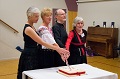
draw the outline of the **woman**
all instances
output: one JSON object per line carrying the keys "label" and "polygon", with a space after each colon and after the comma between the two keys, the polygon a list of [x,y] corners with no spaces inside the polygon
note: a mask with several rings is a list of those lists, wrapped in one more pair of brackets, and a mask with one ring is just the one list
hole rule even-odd
{"label": "woman", "polygon": [[70,57],[68,59],[69,64],[73,65],[74,64],[78,64],[87,63],[87,61],[85,49],[85,45],[86,41],[87,31],[83,29],[84,24],[83,19],[82,17],[76,17],[73,22],[73,27],[74,29],[72,31],[71,30],[67,39],[66,45],[66,49],[70,51]]}
{"label": "woman", "polygon": [[[52,17],[51,19],[52,15],[52,10],[49,8],[45,8],[41,11],[41,15],[42,21],[43,21],[41,25],[38,29],[38,33],[41,38],[46,42],[50,44],[52,44],[56,46],[58,46],[58,45],[55,41],[52,35],[52,31],[49,25],[51,21]],[[54,51],[50,49],[49,49],[46,47],[42,45],[42,48],[39,44],[39,51],[41,52],[42,50],[41,56],[42,54],[43,59],[43,63],[40,65],[45,68],[46,66],[46,68],[49,67],[53,67],[54,65]]]}
{"label": "woman", "polygon": [[[34,7],[30,7],[27,11],[27,14],[28,20],[24,27],[23,31],[24,43],[24,50],[21,54],[19,61],[18,72],[17,79],[22,79],[22,72],[28,70],[39,69],[40,61],[43,62],[40,60],[41,54],[40,56],[41,52],[38,52],[37,47],[37,43],[41,45],[43,45],[48,48],[55,50],[60,54],[65,54],[70,52],[66,50],[58,47],[56,46],[51,45],[53,44],[49,44],[43,41],[38,35],[36,31],[34,26],[33,25],[35,22],[36,24],[39,19],[39,16],[40,12],[38,8]],[[64,60],[63,58],[64,61],[68,58],[64,56]]]}

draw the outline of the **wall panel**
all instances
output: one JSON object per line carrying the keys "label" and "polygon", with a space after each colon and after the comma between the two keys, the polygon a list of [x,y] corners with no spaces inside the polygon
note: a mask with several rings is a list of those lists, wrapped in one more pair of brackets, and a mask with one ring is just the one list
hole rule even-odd
{"label": "wall panel", "polygon": [[68,32],[73,29],[73,28],[72,24],[74,19],[77,15],[77,12],[75,11],[68,11],[68,24],[69,22],[68,26],[69,24],[68,28],[69,28]]}

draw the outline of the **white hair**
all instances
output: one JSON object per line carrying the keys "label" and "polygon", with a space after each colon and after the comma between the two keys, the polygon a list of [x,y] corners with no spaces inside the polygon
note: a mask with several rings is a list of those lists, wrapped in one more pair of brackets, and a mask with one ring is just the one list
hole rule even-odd
{"label": "white hair", "polygon": [[83,18],[78,16],[74,19],[73,23],[73,27],[76,27],[76,25],[80,20],[80,22],[83,21]]}
{"label": "white hair", "polygon": [[31,6],[33,7],[29,7],[26,13],[27,15],[27,17],[32,16],[33,16],[34,13],[40,13],[40,10],[38,8]]}

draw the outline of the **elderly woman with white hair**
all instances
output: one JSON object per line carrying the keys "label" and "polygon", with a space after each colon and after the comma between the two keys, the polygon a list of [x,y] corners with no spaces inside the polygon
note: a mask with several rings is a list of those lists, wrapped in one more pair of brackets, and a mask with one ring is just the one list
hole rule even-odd
{"label": "elderly woman with white hair", "polygon": [[77,64],[87,63],[87,61],[85,49],[85,45],[86,41],[87,31],[83,29],[84,23],[84,22],[82,17],[78,17],[78,16],[74,19],[73,24],[73,28],[72,32],[71,30],[67,39],[66,45],[66,49],[70,51],[70,58],[69,56],[68,61],[70,65]]}

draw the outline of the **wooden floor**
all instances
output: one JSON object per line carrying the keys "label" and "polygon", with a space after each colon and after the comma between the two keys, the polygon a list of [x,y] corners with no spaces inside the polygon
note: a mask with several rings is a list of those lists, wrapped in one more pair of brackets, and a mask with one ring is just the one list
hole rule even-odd
{"label": "wooden floor", "polygon": [[[93,57],[87,57],[88,59],[88,64],[92,65],[92,66],[100,68],[111,72],[117,73],[120,78],[120,58],[111,59],[113,58],[109,59],[108,59],[104,57],[99,56],[95,56]],[[16,79],[17,71],[18,63],[18,59],[13,59],[15,60],[4,60],[0,61],[0,79]]]}

